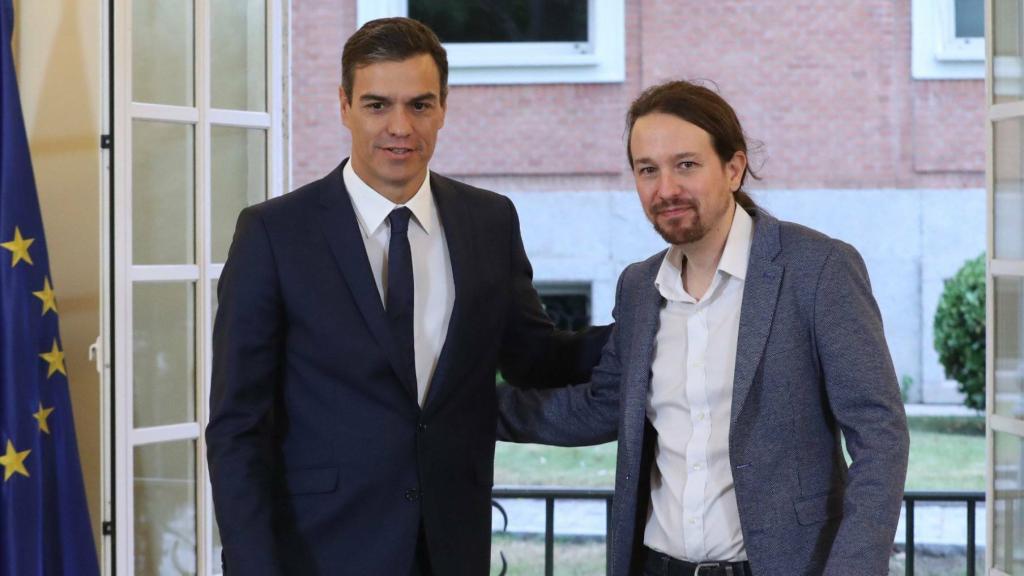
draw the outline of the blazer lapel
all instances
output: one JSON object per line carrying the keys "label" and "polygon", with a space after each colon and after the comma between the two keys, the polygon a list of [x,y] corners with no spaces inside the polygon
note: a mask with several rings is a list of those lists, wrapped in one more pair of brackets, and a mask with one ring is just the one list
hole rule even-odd
{"label": "blazer lapel", "polygon": [[446,179],[437,177],[431,172],[431,189],[443,229],[452,271],[455,294],[452,312],[436,368],[428,389],[424,405],[425,409],[438,405],[442,396],[449,390],[453,360],[457,353],[468,348],[458,340],[472,331],[463,328],[465,309],[469,292],[471,263],[475,260],[474,244],[470,227],[471,217],[464,203],[459,201],[457,189]]}
{"label": "blazer lapel", "polygon": [[387,321],[385,312],[365,250],[365,246],[351,201],[343,181],[342,173],[345,161],[324,179],[320,199],[322,209],[320,213],[320,224],[332,253],[340,268],[359,309],[374,338],[386,352],[393,370],[416,402],[416,382],[410,382],[405,370],[401,368]]}
{"label": "blazer lapel", "polygon": [[651,382],[653,357],[660,320],[660,311],[664,300],[655,286],[655,279],[664,255],[662,251],[661,258],[652,258],[642,277],[641,284],[637,287],[636,302],[632,320],[634,328],[631,345],[623,360],[629,363],[623,392],[624,402],[623,438],[642,438],[645,424],[647,397]]}
{"label": "blazer lapel", "polygon": [[759,210],[754,217],[754,231],[744,292],[742,301],[736,357],[731,417],[732,425],[736,424],[752,384],[757,368],[760,364],[771,328],[785,266],[772,262],[781,249],[779,221]]}

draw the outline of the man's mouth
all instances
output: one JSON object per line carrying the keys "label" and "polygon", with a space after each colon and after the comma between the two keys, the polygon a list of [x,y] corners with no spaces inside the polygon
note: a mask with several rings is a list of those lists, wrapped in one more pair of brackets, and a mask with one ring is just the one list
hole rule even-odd
{"label": "man's mouth", "polygon": [[396,157],[404,157],[412,154],[415,150],[414,148],[404,147],[381,147],[389,155]]}

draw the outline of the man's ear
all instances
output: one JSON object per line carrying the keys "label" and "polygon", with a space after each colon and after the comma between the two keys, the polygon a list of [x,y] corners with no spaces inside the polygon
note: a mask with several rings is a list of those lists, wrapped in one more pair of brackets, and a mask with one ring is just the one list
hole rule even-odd
{"label": "man's ear", "polygon": [[338,92],[339,94],[340,111],[342,123],[347,127],[349,126],[348,117],[351,111],[351,103],[350,103],[343,87],[339,86]]}
{"label": "man's ear", "polygon": [[747,167],[747,156],[745,152],[741,151],[736,151],[733,156],[726,164],[726,173],[732,193],[736,191],[741,187],[743,178]]}

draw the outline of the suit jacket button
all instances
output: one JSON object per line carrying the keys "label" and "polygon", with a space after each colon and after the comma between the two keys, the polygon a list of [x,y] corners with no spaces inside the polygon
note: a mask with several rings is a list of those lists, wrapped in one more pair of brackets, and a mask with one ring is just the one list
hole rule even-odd
{"label": "suit jacket button", "polygon": [[626,473],[625,478],[627,480],[631,480],[631,474]]}
{"label": "suit jacket button", "polygon": [[415,489],[411,489],[405,492],[405,498],[407,501],[414,502],[419,499],[419,492]]}
{"label": "suit jacket button", "polygon": [[422,433],[426,431],[427,429],[427,425],[423,423],[419,423],[417,427],[418,431]]}

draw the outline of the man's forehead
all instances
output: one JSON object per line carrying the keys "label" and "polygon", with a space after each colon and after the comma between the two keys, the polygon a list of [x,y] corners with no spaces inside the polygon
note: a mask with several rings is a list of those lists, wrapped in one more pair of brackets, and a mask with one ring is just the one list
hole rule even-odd
{"label": "man's forehead", "polygon": [[438,93],[440,89],[440,75],[435,62],[428,54],[420,54],[401,60],[388,60],[366,63],[355,68],[353,83],[354,92],[371,92],[378,93],[385,89],[394,92],[410,92],[418,94],[426,92]]}

